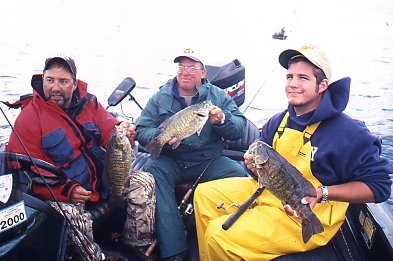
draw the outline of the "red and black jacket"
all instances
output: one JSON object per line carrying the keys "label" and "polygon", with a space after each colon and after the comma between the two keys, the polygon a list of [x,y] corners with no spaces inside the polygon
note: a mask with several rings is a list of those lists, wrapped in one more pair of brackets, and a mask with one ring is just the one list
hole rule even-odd
{"label": "red and black jacket", "polygon": [[[77,184],[92,192],[90,201],[95,201],[102,197],[106,197],[107,191],[101,183],[101,175],[103,168],[105,153],[100,147],[106,148],[114,126],[119,123],[97,100],[95,96],[87,92],[87,84],[81,80],[76,81],[78,86],[73,95],[72,106],[65,112],[55,103],[44,99],[42,87],[42,75],[34,75],[32,79],[33,95],[21,102],[22,109],[14,124],[14,129],[24,144],[31,156],[51,163],[65,172],[68,178],[65,184],[59,184],[51,187],[54,194],[60,202],[68,202],[71,191]],[[11,133],[7,149],[16,153],[26,154],[15,134]],[[36,184],[33,188],[33,193],[43,198],[54,200],[46,187]],[[48,174],[42,171],[43,175]]]}

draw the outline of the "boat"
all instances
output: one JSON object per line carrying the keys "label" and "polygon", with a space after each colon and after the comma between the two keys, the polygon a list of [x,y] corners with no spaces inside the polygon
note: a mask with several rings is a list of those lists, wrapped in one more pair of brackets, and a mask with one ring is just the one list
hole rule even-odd
{"label": "boat", "polygon": [[286,34],[285,36],[285,27],[284,27],[279,31],[275,31],[272,36],[273,39],[286,40],[287,36]]}
{"label": "boat", "polygon": [[[50,163],[23,155],[2,151],[0,154],[0,188],[8,187],[11,191],[6,201],[3,193],[0,193],[0,260],[73,260],[72,256],[66,255],[65,246],[66,227],[67,223],[63,216],[53,209],[41,199],[31,194],[31,184],[42,180],[30,169],[33,165],[53,173],[53,183],[65,178],[65,174]],[[346,214],[345,222],[334,237],[327,245],[306,252],[290,254],[278,257],[274,260],[393,260],[393,203],[391,199],[386,202],[375,204],[350,204]],[[121,251],[120,244],[122,229],[126,216],[124,210],[116,209],[108,209],[106,204],[99,204],[90,207],[94,223],[94,233],[95,241],[105,250]],[[244,102],[245,82],[245,69],[239,60],[234,60],[229,63],[221,66],[206,66],[208,79],[231,95],[240,107]],[[242,156],[249,146],[259,135],[260,130],[248,119],[247,127],[243,138],[233,141],[226,141],[226,147],[223,154],[235,160],[245,168]],[[186,199],[186,207],[181,209],[187,231],[190,257],[198,257],[198,247],[192,209],[192,196]],[[139,105],[131,94],[136,85],[135,81],[128,76],[113,92],[108,99],[108,107],[117,105],[127,97]],[[133,168],[143,170],[143,165],[150,156],[141,145],[133,144],[136,156],[132,164]],[[176,194],[180,205],[186,193],[194,185],[185,183],[176,188]],[[138,260],[135,256],[124,253],[131,260]],[[19,164],[9,164],[15,161]]]}

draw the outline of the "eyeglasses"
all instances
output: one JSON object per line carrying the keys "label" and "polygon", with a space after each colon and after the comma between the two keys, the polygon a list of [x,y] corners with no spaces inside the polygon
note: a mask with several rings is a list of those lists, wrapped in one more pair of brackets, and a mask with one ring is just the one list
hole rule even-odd
{"label": "eyeglasses", "polygon": [[200,68],[196,68],[195,66],[188,66],[178,65],[178,72],[183,73],[185,69],[188,69],[188,73],[191,74],[195,74],[196,70],[204,70]]}

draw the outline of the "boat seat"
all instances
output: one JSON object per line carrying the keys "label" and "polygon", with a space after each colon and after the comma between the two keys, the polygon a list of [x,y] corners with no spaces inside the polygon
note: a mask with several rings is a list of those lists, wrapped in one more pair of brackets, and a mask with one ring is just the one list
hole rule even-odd
{"label": "boat seat", "polygon": [[226,149],[245,152],[252,143],[253,142],[257,139],[258,139],[260,135],[259,130],[256,125],[249,120],[247,118],[247,122],[245,130],[242,138],[235,140],[230,140],[226,141]]}

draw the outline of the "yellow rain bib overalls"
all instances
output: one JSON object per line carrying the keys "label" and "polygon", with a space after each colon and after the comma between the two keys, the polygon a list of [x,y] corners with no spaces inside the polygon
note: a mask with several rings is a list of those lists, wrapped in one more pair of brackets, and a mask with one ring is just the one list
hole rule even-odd
{"label": "yellow rain bib overalls", "polygon": [[[194,200],[200,256],[201,260],[269,260],[285,254],[310,250],[320,246],[326,245],[338,230],[344,221],[348,203],[332,201],[316,204],[313,210],[324,226],[324,232],[315,235],[304,245],[302,238],[302,227],[301,220],[287,215],[281,202],[266,189],[256,200],[257,206],[248,210],[226,231],[222,229],[222,225],[237,208],[232,207],[227,210],[217,209],[217,205],[223,201],[226,207],[234,202],[241,204],[247,200],[258,187],[257,181],[249,178],[229,178],[200,184],[197,189]],[[278,130],[275,134],[272,147],[294,166],[316,187],[322,184],[312,175],[310,164],[312,149],[310,139],[315,130],[319,126],[319,122],[308,127],[302,132],[291,129],[285,127],[288,116],[288,112],[283,119]]]}

